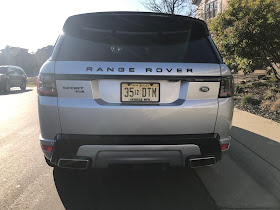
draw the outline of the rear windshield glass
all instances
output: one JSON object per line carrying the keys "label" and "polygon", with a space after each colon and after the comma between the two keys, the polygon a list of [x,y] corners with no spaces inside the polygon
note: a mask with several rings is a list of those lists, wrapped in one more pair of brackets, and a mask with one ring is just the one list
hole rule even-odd
{"label": "rear windshield glass", "polygon": [[77,38],[67,35],[65,35],[61,47],[57,56],[56,60],[61,61],[99,61],[132,62],[166,62],[189,63],[218,63],[217,59],[209,42],[206,37],[195,38],[193,37],[183,43],[179,43],[167,45],[127,45],[121,44],[121,45],[101,43]]}
{"label": "rear windshield glass", "polygon": [[0,67],[0,74],[4,74],[7,73],[7,67]]}

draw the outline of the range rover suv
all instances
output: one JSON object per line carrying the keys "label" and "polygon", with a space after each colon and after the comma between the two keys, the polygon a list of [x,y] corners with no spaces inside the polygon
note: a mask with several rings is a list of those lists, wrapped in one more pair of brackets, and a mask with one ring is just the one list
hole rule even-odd
{"label": "range rover suv", "polygon": [[25,90],[26,88],[27,77],[24,71],[21,67],[8,65],[9,66],[0,66],[0,92],[2,92],[2,91],[6,93],[9,92],[11,87],[20,87],[21,90]]}
{"label": "range rover suv", "polygon": [[205,22],[189,17],[163,14],[134,12],[106,12],[76,15],[68,18],[63,27],[63,34],[59,36],[51,57],[41,68],[38,78],[38,104],[41,132],[40,141],[47,163],[51,166],[80,169],[143,165],[152,164],[162,166],[196,167],[214,164],[222,158],[222,152],[229,148],[231,138],[229,134],[231,126],[233,111],[233,82],[231,72],[223,62],[210,36]]}

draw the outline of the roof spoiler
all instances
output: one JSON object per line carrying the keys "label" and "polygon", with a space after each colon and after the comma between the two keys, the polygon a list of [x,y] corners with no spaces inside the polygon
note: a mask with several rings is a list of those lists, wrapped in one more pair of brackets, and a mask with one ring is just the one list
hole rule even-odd
{"label": "roof spoiler", "polygon": [[82,14],[71,16],[67,19],[63,27],[64,33],[74,35],[79,33],[91,31],[91,33],[102,33],[123,34],[127,34],[134,35],[132,34],[163,33],[182,33],[189,30],[191,28],[197,32],[197,33],[209,36],[209,31],[205,22],[201,20],[194,18],[185,16],[165,14],[161,13],[141,12],[101,12],[99,13],[90,13]]}

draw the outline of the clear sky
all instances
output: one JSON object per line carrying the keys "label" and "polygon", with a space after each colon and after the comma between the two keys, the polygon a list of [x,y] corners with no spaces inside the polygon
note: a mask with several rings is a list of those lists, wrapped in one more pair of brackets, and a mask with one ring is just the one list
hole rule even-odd
{"label": "clear sky", "polygon": [[146,11],[146,9],[140,4],[138,0],[47,0],[1,0],[0,23],[0,49],[3,49],[7,45],[29,49],[29,51],[34,52],[39,48],[49,45],[54,45],[59,34],[61,33],[64,22],[69,16],[82,13],[109,11]]}

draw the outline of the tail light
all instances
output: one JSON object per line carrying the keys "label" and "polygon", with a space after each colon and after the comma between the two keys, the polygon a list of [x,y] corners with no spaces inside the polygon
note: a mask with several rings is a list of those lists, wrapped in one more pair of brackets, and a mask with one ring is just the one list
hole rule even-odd
{"label": "tail light", "polygon": [[49,75],[40,74],[37,79],[37,92],[39,95],[46,96],[57,96],[56,86],[55,81],[54,75]]}
{"label": "tail light", "polygon": [[219,98],[224,98],[233,96],[234,92],[234,88],[233,77],[222,77],[221,81],[220,86]]}

